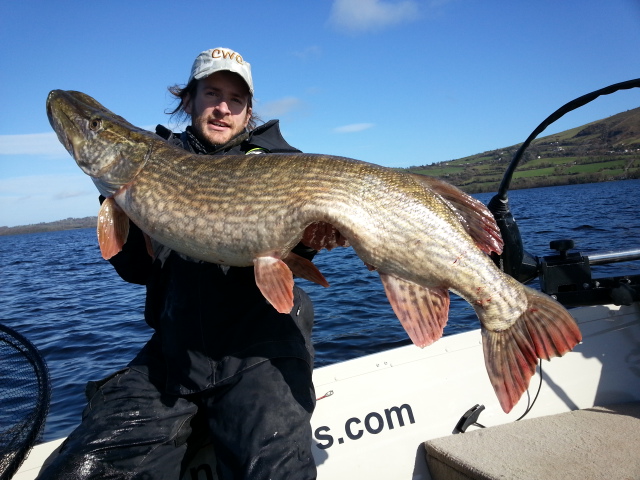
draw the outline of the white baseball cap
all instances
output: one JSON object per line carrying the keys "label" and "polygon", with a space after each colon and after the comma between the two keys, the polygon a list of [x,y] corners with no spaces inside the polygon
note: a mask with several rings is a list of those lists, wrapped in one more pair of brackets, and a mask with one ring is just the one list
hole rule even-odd
{"label": "white baseball cap", "polygon": [[240,54],[230,49],[220,47],[204,51],[198,55],[193,64],[188,82],[189,83],[194,79],[199,80],[208,76],[218,71],[230,71],[242,76],[247,85],[252,96],[254,92],[250,64],[244,60]]}

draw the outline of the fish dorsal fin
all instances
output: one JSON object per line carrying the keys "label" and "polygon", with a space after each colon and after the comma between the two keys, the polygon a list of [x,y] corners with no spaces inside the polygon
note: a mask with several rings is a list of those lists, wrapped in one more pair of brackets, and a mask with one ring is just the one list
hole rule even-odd
{"label": "fish dorsal fin", "polygon": [[445,199],[453,208],[463,221],[462,223],[466,231],[473,239],[481,250],[488,254],[492,252],[502,253],[503,241],[498,227],[492,214],[483,203],[467,194],[451,184],[435,178],[418,174],[410,174],[414,179]]}
{"label": "fish dorsal fin", "polygon": [[99,245],[103,258],[107,260],[120,252],[127,239],[129,230],[129,219],[122,209],[116,203],[112,197],[104,199],[98,214],[98,219],[97,232]]}
{"label": "fish dorsal fin", "polygon": [[325,287],[329,287],[328,283],[322,274],[312,262],[303,257],[292,252],[290,252],[287,256],[283,258],[283,262],[287,265],[295,276],[311,281]]}
{"label": "fish dorsal fin", "polygon": [[441,337],[448,318],[450,300],[448,290],[444,288],[429,288],[383,273],[379,273],[388,298],[395,313],[414,344],[420,347],[424,347],[433,343]]}
{"label": "fish dorsal fin", "polygon": [[273,256],[264,256],[253,259],[256,283],[262,294],[277,311],[281,313],[289,313],[293,307],[293,288],[294,284],[292,271],[289,268],[282,260]]}
{"label": "fish dorsal fin", "polygon": [[330,250],[338,246],[346,247],[350,247],[348,240],[331,224],[326,222],[318,221],[307,226],[304,232],[301,240],[304,245],[319,251],[324,248]]}

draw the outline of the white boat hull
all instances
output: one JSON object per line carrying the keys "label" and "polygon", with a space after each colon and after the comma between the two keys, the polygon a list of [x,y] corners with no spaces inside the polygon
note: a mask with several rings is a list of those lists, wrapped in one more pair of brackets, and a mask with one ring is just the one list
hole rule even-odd
{"label": "white boat hull", "polygon": [[[467,410],[477,404],[486,406],[478,421],[487,427],[514,421],[526,411],[528,399],[526,394],[509,415],[505,414],[500,407],[485,370],[480,331],[476,330],[444,338],[423,350],[410,346],[357,359],[317,370],[314,377],[317,394],[334,391],[332,396],[319,401],[312,421],[316,439],[314,450],[320,478],[430,479],[421,444],[427,440],[452,434],[457,422]],[[543,380],[540,394],[527,419],[595,406],[634,401],[640,401],[640,309],[637,304],[632,307],[596,306],[571,310],[583,333],[583,342],[564,357],[542,362]],[[392,414],[393,426],[387,419],[387,410],[405,405],[409,407],[402,410],[404,426],[400,426]],[[541,378],[536,374],[531,381],[529,392],[534,397]],[[413,424],[409,420],[409,408],[413,417]]]}
{"label": "white boat hull", "polygon": [[[318,466],[318,479],[430,479],[422,445],[424,441],[452,434],[457,422],[468,409],[479,403],[486,407],[478,421],[487,427],[515,421],[527,408],[529,398],[526,394],[509,415],[503,413],[491,386],[484,365],[480,330],[445,337],[425,349],[408,346],[316,369],[313,378],[318,400],[312,421],[314,457]],[[545,416],[588,407],[640,401],[640,307],[637,303],[629,307],[595,306],[571,310],[583,333],[583,342],[564,357],[542,362],[542,383],[540,393],[527,418]],[[62,442],[58,440],[36,446],[14,479],[27,480],[35,478],[43,463]],[[208,452],[204,449],[185,474],[184,479],[214,478],[215,468]],[[534,397],[540,381],[539,371],[531,381],[529,392]]]}

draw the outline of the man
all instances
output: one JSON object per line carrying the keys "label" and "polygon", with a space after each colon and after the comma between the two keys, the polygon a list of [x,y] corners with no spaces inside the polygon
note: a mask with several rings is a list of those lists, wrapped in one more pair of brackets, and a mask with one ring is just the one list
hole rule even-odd
{"label": "man", "polygon": [[[123,250],[109,261],[125,281],[147,285],[145,320],[156,332],[128,367],[99,382],[90,382],[87,388],[88,403],[80,426],[67,439],[58,458],[39,478],[76,478],[179,479],[192,455],[205,441],[214,444],[219,479],[302,479],[315,478],[315,465],[310,451],[311,435],[310,418],[316,402],[311,378],[313,359],[311,336],[313,308],[305,292],[295,287],[294,306],[290,314],[279,314],[263,297],[255,283],[253,268],[229,267],[198,261],[154,243],[154,259],[148,256],[142,232],[133,225]],[[201,53],[195,60],[187,86],[169,88],[180,102],[174,113],[191,116],[191,125],[179,136],[159,125],[155,132],[172,143],[197,154],[245,154],[298,152],[281,137],[277,120],[254,128],[252,105],[253,87],[250,64],[234,51],[218,47]],[[293,251],[311,260],[316,252],[301,245]]]}

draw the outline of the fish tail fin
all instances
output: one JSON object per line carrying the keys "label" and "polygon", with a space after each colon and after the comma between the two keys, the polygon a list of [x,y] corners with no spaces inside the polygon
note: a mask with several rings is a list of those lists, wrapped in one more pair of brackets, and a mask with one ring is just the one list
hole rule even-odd
{"label": "fish tail fin", "polygon": [[492,331],[483,327],[482,331],[485,362],[490,380],[503,410],[507,413],[512,409],[529,386],[530,379],[534,375],[539,358],[548,360],[553,357],[561,356],[573,349],[582,339],[579,329],[574,319],[562,305],[549,297],[528,287],[524,287],[528,303],[526,310],[511,327],[502,331]]}

